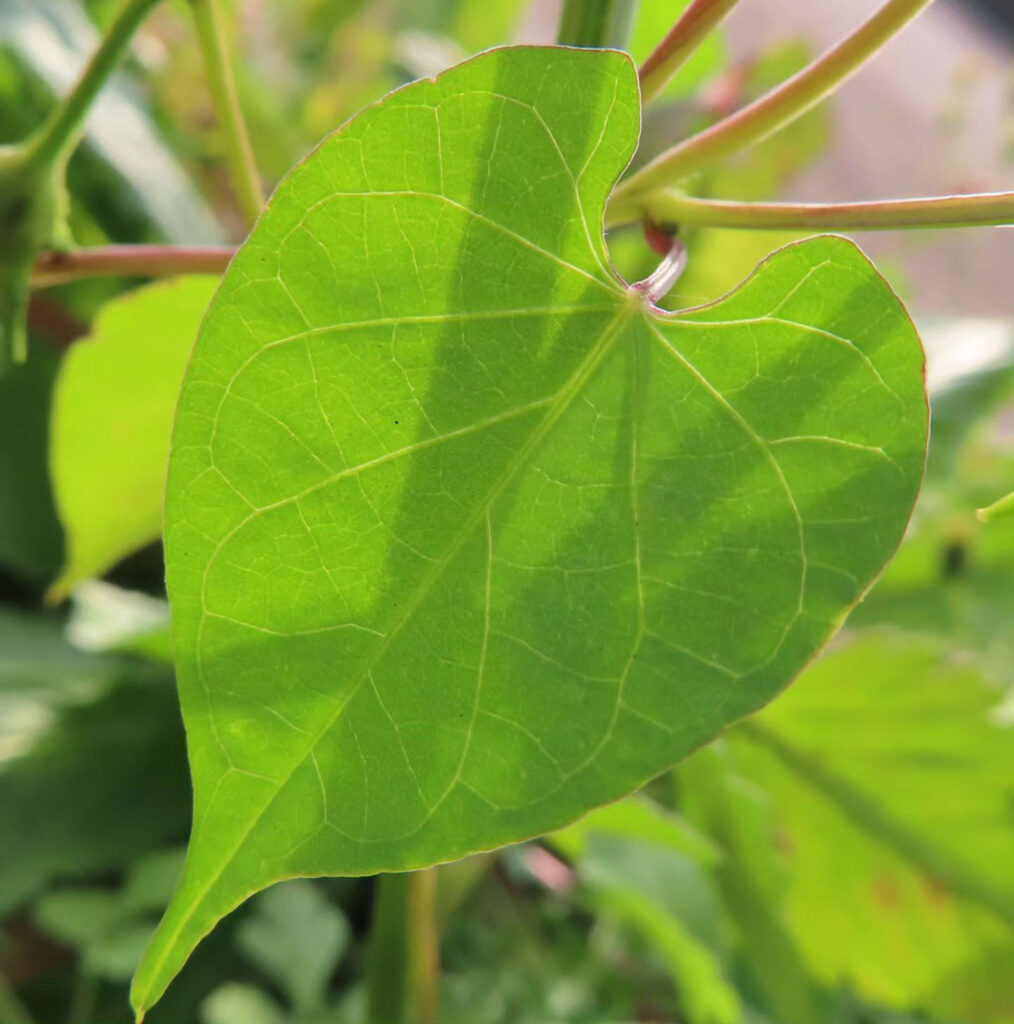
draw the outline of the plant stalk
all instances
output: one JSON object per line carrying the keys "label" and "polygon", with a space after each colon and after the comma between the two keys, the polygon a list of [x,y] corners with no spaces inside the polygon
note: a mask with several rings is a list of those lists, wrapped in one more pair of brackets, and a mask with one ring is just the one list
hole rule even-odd
{"label": "plant stalk", "polygon": [[938,882],[955,895],[968,900],[991,912],[1009,925],[1014,925],[1014,901],[944,850],[933,845],[886,812],[876,801],[827,768],[821,760],[786,740],[768,727],[753,719],[739,724],[737,731],[772,754],[787,769],[803,782],[826,797],[853,823],[899,854],[913,866]]}
{"label": "plant stalk", "polygon": [[368,1024],[435,1024],[438,1010],[439,940],[436,919],[437,868],[378,876],[367,962]]}
{"label": "plant stalk", "polygon": [[264,205],[264,195],[260,177],[246,125],[243,117],[233,76],[219,0],[191,0],[196,29],[202,52],[214,108],[224,137],[227,160],[234,189],[245,217],[250,225],[255,222]]}
{"label": "plant stalk", "polygon": [[740,0],[693,0],[669,32],[648,57],[639,70],[643,106],[647,105],[662,92],[666,85],[707,36],[737,4]]}
{"label": "plant stalk", "polygon": [[803,70],[757,100],[709,128],[667,150],[621,184],[615,193],[616,201],[621,203],[652,189],[671,184],[709,166],[755,142],[762,140],[805,113],[837,88],[926,6],[932,0],[888,0],[881,9],[849,36]]}
{"label": "plant stalk", "polygon": [[36,133],[27,141],[28,158],[37,166],[51,166],[71,153],[79,141],[88,113],[97,96],[122,59],[134,34],[147,16],[161,0],[126,0],[125,4],[104,37],[98,49],[70,94],[58,105]]}
{"label": "plant stalk", "polygon": [[636,12],[638,0],[564,0],[556,42],[562,45],[591,48],[615,47],[621,48],[627,45]]}
{"label": "plant stalk", "polygon": [[[668,190],[659,190],[644,195],[639,207],[640,215],[655,224],[752,229],[886,230],[913,228],[947,228],[1014,224],[1014,192],[1005,192],[832,204],[765,202],[758,203],[705,199],[687,196]],[[610,210],[609,222],[615,223],[616,210]]]}
{"label": "plant stalk", "polygon": [[39,289],[90,276],[115,275],[150,277],[172,276],[179,274],[222,274],[235,253],[233,247],[180,247],[165,245],[112,245],[77,250],[44,253],[36,259],[31,276],[31,288]]}

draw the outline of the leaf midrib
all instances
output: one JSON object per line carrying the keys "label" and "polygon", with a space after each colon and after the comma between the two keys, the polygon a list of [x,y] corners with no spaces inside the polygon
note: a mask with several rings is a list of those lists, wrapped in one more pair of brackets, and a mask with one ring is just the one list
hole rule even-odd
{"label": "leaf midrib", "polygon": [[[518,471],[564,413],[609,352],[624,326],[641,312],[640,307],[628,302],[617,291],[618,307],[616,314],[604,328],[592,348],[553,400],[544,418],[511,460],[501,475],[488,490],[447,550],[417,587],[400,618],[385,638],[345,700],[311,739],[285,775],[275,783],[274,790],[223,859],[218,870],[211,875],[162,944],[162,951],[148,976],[156,980],[179,935],[233,861],[236,854],[265,816],[276,799],[298,770],[314,752],[318,744],[340,720],[346,708],[368,679],[371,671],[411,619],[416,610],[478,525],[483,521],[488,509],[511,482]],[[145,1003],[152,986],[149,982],[141,998]],[[221,778],[235,769],[230,766]]]}

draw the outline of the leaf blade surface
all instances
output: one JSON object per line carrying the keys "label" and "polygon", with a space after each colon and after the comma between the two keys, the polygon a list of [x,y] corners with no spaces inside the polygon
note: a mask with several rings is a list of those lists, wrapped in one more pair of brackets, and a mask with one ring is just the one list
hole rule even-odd
{"label": "leaf blade surface", "polygon": [[282,876],[407,870],[542,833],[634,788],[775,694],[827,640],[897,545],[918,486],[926,443],[921,348],[904,311],[863,256],[844,239],[818,239],[777,254],[723,304],[669,317],[613,275],[600,230],[605,199],[635,147],[639,114],[635,70],[622,53],[522,48],[496,51],[388,96],[329,139],[287,179],[230,269],[206,320],[181,397],[169,477],[167,554],[183,703],[195,780],[195,825],[185,877],[134,984],[135,1007],[150,1005],[203,934],[247,895]]}

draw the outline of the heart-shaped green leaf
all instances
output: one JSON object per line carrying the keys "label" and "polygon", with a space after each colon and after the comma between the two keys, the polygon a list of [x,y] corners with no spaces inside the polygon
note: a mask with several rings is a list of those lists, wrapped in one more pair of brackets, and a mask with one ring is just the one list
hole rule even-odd
{"label": "heart-shaped green leaf", "polygon": [[151,1006],[206,931],[251,893],[285,876],[406,870],[539,834],[631,790],[772,697],[819,651],[898,545],[918,487],[927,437],[921,349],[906,312],[862,254],[847,240],[823,237],[779,252],[721,304],[665,315],[613,274],[600,230],[605,200],[638,141],[637,75],[624,54],[548,48],[492,51],[439,77],[399,90],[333,135],[284,182],[227,274],[203,326],[181,397],[169,478],[167,552],[181,691],[195,785],[195,824],[184,878],[134,982],[135,1007]]}

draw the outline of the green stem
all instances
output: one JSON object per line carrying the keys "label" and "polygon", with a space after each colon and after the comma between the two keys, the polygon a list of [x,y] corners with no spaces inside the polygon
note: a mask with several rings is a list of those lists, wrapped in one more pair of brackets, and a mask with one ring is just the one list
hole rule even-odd
{"label": "green stem", "polygon": [[71,996],[71,1000],[67,1018],[67,1024],[86,1024],[91,1017],[94,1009],[99,987],[98,978],[83,972],[79,967],[78,973]]}
{"label": "green stem", "polygon": [[72,91],[54,110],[48,119],[28,143],[29,158],[38,165],[52,165],[72,151],[79,141],[87,115],[98,94],[122,59],[133,35],[150,12],[161,0],[126,0],[125,4],[104,37],[98,49]]}
{"label": "green stem", "polygon": [[[695,198],[667,190],[659,190],[647,194],[639,201],[636,214],[656,224],[753,229],[885,230],[909,228],[947,228],[1013,224],[1014,220],[1014,191],[1006,192],[830,204],[792,203],[753,203]],[[611,209],[609,223],[616,223],[617,209]]]}
{"label": "green stem", "polygon": [[639,71],[643,106],[658,96],[672,77],[700,45],[703,40],[725,17],[740,0],[693,0],[673,27],[645,61]]}
{"label": "green stem", "polygon": [[90,276],[115,275],[147,277],[158,277],[182,274],[222,274],[236,251],[231,247],[181,247],[165,245],[112,245],[77,250],[43,253],[36,259],[31,276],[31,287],[35,289],[43,288]]}
{"label": "green stem", "polygon": [[255,222],[264,205],[264,195],[249,136],[239,103],[235,82],[232,72],[219,0],[191,0],[197,32],[202,52],[213,102],[226,145],[226,154],[234,189],[244,214],[251,225]]}
{"label": "green stem", "polygon": [[637,0],[565,0],[556,41],[562,45],[592,48],[613,47],[622,48],[627,44],[637,7]]}
{"label": "green stem", "polygon": [[427,870],[378,876],[368,953],[367,980],[369,1024],[435,1024],[438,1006],[439,942],[436,924],[437,868]]}
{"label": "green stem", "polygon": [[768,751],[803,782],[830,800],[853,824],[899,854],[913,866],[941,884],[954,895],[976,903],[1009,924],[1014,925],[1014,902],[946,851],[929,843],[885,811],[880,804],[829,770],[820,759],[802,750],[755,719],[739,724],[737,731]]}
{"label": "green stem", "polygon": [[847,38],[790,79],[734,114],[664,152],[620,185],[615,194],[618,201],[682,179],[768,136],[800,116],[836,89],[928,4],[931,0],[888,0],[882,8]]}

